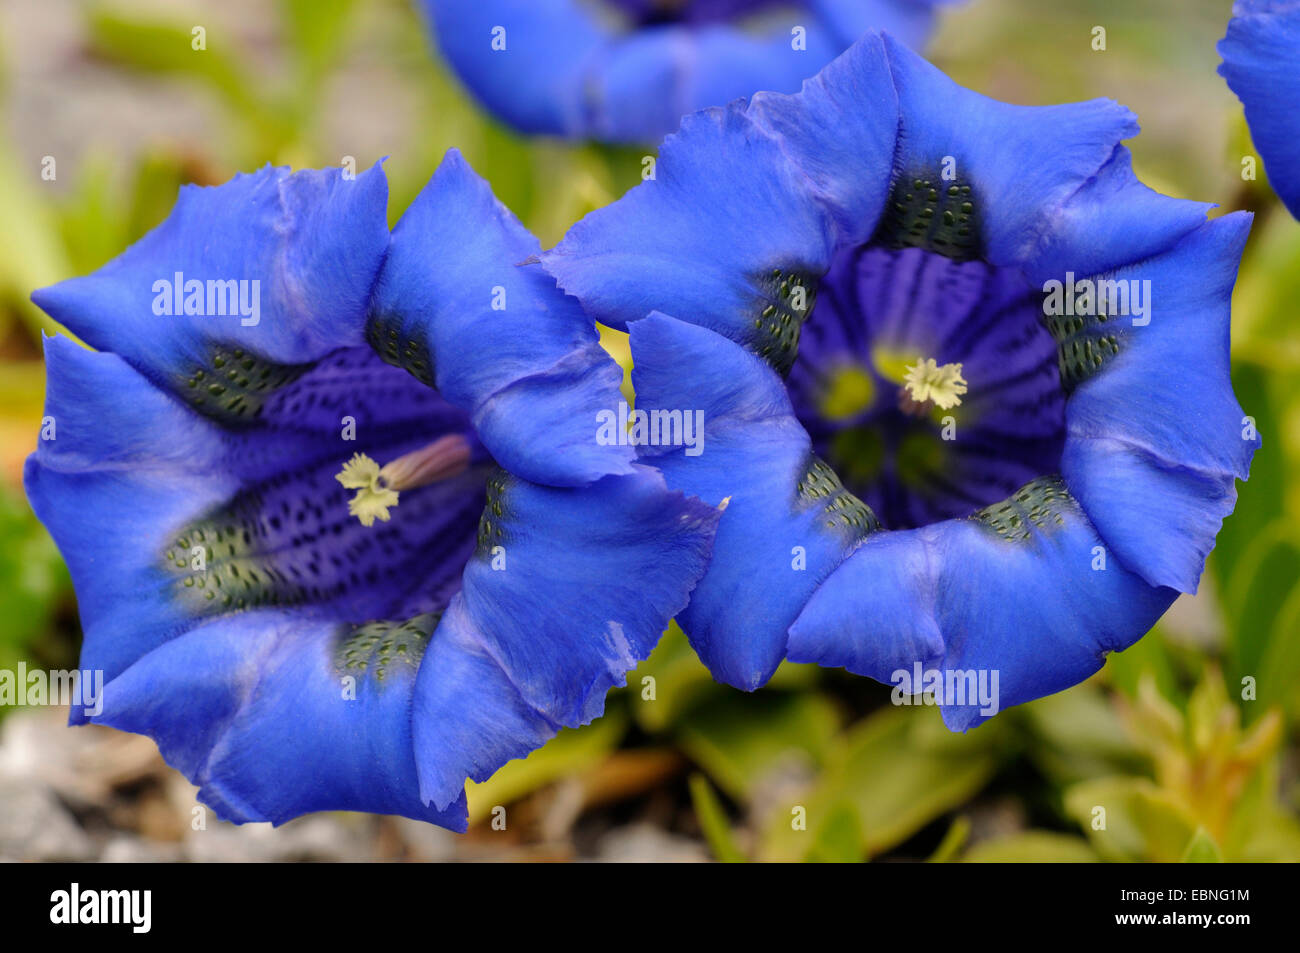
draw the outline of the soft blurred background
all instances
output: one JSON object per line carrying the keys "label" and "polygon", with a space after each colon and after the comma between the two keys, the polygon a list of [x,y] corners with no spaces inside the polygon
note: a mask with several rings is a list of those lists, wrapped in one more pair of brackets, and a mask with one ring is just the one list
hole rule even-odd
{"label": "soft blurred background", "polygon": [[[325,860],[564,859],[619,860],[1300,860],[1300,480],[1300,371],[1300,230],[1260,180],[1242,181],[1242,157],[1254,155],[1238,103],[1215,73],[1229,0],[974,0],[944,17],[928,55],[959,81],[996,98],[1031,104],[1111,96],[1137,111],[1145,131],[1130,144],[1139,176],[1163,192],[1257,211],[1236,292],[1233,345],[1235,390],[1265,440],[1234,515],[1226,522],[1198,597],[1181,599],[1151,634],[1076,689],[1006,712],[966,736],[948,734],[934,708],[891,706],[887,687],[836,672],[786,665],[765,689],[748,696],[714,684],[675,626],[592,727],[569,732],[470,791],[471,833],[462,837],[416,822],[351,814],[311,816],[279,828],[194,823],[194,789],[162,764],[150,739],[94,728],[66,729],[63,709],[0,707],[0,860]],[[80,637],[73,593],[57,551],[24,502],[21,463],[35,445],[44,394],[39,334],[55,329],[27,300],[32,289],[97,268],[166,216],[181,182],[217,183],[266,163],[329,166],[352,156],[360,169],[386,155],[394,222],[453,144],[548,247],[572,221],[637,184],[643,151],[523,140],[485,117],[438,63],[417,16],[405,0],[4,0],[0,19],[0,667],[75,668]],[[205,27],[206,51],[191,50],[193,26]],[[1092,29],[1106,27],[1106,51],[1092,50]],[[505,831],[491,825],[495,805],[506,807]],[[1095,807],[1106,807],[1106,830],[1094,829]]]}

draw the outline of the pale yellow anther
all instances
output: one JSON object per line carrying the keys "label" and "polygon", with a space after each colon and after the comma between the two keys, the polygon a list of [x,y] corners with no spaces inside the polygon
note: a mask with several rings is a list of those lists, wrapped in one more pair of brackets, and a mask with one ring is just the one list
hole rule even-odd
{"label": "pale yellow anther", "polygon": [[455,434],[442,437],[423,447],[397,458],[381,468],[376,461],[364,454],[357,453],[345,463],[336,478],[345,488],[358,491],[349,503],[349,513],[357,517],[364,526],[372,526],[376,519],[387,522],[390,518],[389,510],[399,504],[399,491],[417,488],[461,474],[468,468],[471,456],[469,443],[463,435]]}
{"label": "pale yellow anther", "polygon": [[396,506],[399,500],[399,493],[390,487],[381,475],[381,469],[376,461],[364,454],[357,453],[345,464],[336,478],[345,488],[358,491],[348,505],[349,513],[357,517],[364,526],[372,526],[376,519],[387,522],[390,518],[389,509]]}
{"label": "pale yellow anther", "polygon": [[967,392],[967,383],[962,377],[962,363],[939,364],[932,358],[920,360],[916,365],[907,368],[903,384],[912,400],[918,404],[930,403],[945,410],[961,404],[961,396]]}

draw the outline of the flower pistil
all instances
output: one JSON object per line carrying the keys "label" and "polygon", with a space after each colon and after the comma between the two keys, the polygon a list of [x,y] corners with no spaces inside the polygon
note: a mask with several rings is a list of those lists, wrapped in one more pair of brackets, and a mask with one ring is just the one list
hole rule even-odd
{"label": "flower pistil", "polygon": [[918,361],[915,366],[908,366],[903,383],[908,397],[917,405],[931,404],[945,410],[961,405],[961,396],[967,392],[967,383],[962,376],[962,363],[939,364],[932,357]]}
{"label": "flower pistil", "polygon": [[390,518],[389,510],[398,505],[400,492],[428,485],[464,472],[470,462],[470,446],[463,435],[454,434],[441,437],[425,446],[397,458],[382,467],[365,453],[357,453],[345,463],[336,478],[346,489],[357,490],[349,505],[349,513],[357,517],[364,526],[372,526],[376,519],[386,523]]}

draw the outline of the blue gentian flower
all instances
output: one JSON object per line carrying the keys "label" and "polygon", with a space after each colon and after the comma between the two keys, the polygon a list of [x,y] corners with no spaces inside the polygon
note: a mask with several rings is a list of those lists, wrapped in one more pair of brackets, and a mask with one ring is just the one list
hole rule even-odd
{"label": "blue gentian flower", "polygon": [[930,33],[935,7],[954,0],[550,0],[544,3],[531,0],[422,0],[441,51],[465,85],[489,111],[520,132],[615,142],[653,142],[677,128],[682,115],[763,90],[792,92],[869,29],[886,29],[905,42],[919,47]]}
{"label": "blue gentian flower", "polygon": [[1295,0],[1236,0],[1225,38],[1218,43],[1218,50],[1223,59],[1218,71],[1242,102],[1253,140],[1264,162],[1270,183],[1293,215],[1300,219],[1300,117],[1296,105],[1300,98],[1300,3]]}
{"label": "blue gentian flower", "polygon": [[599,347],[593,324],[535,263],[538,244],[453,151],[390,235],[386,222],[387,184],[380,166],[358,175],[267,168],[214,188],[187,187],[167,221],[98,272],[36,292],[33,300],[97,351],[58,336],[48,341],[47,433],[26,467],[26,491],[70,564],[85,632],[81,666],[104,672],[103,711],[74,717],[153,736],[166,759],[200,787],[200,798],[229,821],[284,821],[305,812],[334,809],[400,814],[464,830],[466,777],[479,780],[570,726],[598,717],[606,694],[650,649],[705,567],[717,511],[671,490],[625,448],[595,442],[595,415],[618,401],[621,372]]}
{"label": "blue gentian flower", "polygon": [[[1109,100],[1045,107],[1004,105],[962,88],[889,36],[868,35],[794,95],[768,94],[690,116],[662,146],[657,177],[579,222],[542,262],[600,321],[630,329],[637,406],[646,410],[703,409],[706,439],[699,457],[645,447],[670,484],[725,508],[709,569],[678,620],[717,679],[747,690],[765,683],[783,658],[838,667],[899,685],[901,673],[996,673],[1001,708],[1066,688],[1097,671],[1105,654],[1137,641],[1180,592],[1192,592],[1259,440],[1232,393],[1228,355],[1229,298],[1251,217],[1244,212],[1206,221],[1206,205],[1160,196],[1135,179],[1123,140],[1138,132],[1133,114]],[[943,698],[948,725],[962,730],[988,717],[988,707]]]}

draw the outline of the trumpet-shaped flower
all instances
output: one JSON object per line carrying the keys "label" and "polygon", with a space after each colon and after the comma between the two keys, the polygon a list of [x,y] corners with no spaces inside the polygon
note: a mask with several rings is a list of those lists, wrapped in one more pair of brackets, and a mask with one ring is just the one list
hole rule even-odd
{"label": "trumpet-shaped flower", "polygon": [[1133,114],[1109,100],[1045,107],[1004,105],[962,88],[889,36],[866,36],[793,95],[770,94],[693,115],[662,145],[657,177],[575,225],[542,262],[600,321],[629,328],[638,408],[704,409],[706,441],[698,458],[664,446],[643,448],[673,486],[725,507],[710,567],[678,620],[717,679],[749,690],[765,683],[783,658],[840,667],[896,684],[918,666],[950,685],[982,672],[998,689],[996,706],[958,693],[939,698],[949,725],[963,730],[1002,708],[1065,688],[1096,672],[1107,652],[1125,648],[1143,635],[1180,592],[1192,592],[1259,440],[1232,393],[1228,357],[1229,299],[1251,217],[1238,213],[1206,221],[1206,205],[1159,196],[1135,179],[1123,140],[1138,132]]}
{"label": "trumpet-shaped flower", "polygon": [[1300,116],[1295,105],[1300,98],[1300,3],[1295,0],[1237,0],[1225,38],[1217,46],[1223,61],[1218,70],[1242,102],[1253,140],[1263,159],[1270,183],[1294,216],[1300,219]]}
{"label": "trumpet-shaped flower", "polygon": [[390,235],[386,222],[387,186],[381,167],[350,178],[339,171],[262,170],[214,188],[186,187],[168,220],[98,272],[38,291],[35,301],[96,351],[59,336],[47,341],[49,424],[25,471],[28,496],[70,565],[85,633],[81,666],[105,673],[102,713],[72,716],[152,736],[167,760],[200,787],[199,798],[230,821],[284,821],[305,812],[338,809],[400,814],[463,830],[466,820],[465,784],[601,713],[605,695],[651,648],[704,569],[717,512],[670,489],[626,448],[597,445],[593,416],[616,401],[622,373],[599,347],[594,325],[530,258],[539,246],[453,151]]}
{"label": "trumpet-shaped flower", "polygon": [[887,29],[910,44],[922,45],[931,29],[935,8],[952,0],[549,0],[543,3],[520,0],[422,0],[442,53],[469,90],[495,115],[522,132],[615,142],[653,142],[675,129],[684,114],[764,90],[791,92],[869,29]]}

